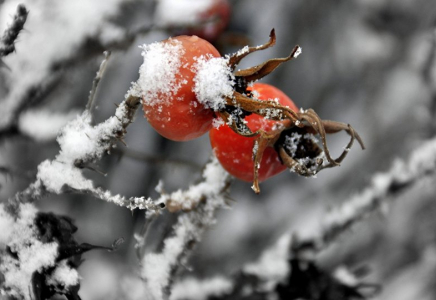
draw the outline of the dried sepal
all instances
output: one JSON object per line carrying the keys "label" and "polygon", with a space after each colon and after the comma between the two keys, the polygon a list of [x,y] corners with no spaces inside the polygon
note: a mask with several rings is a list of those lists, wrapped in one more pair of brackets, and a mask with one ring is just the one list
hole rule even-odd
{"label": "dried sepal", "polygon": [[[339,166],[353,145],[356,138],[362,149],[365,148],[362,140],[351,125],[339,122],[321,119],[313,109],[296,112],[274,100],[263,101],[256,98],[254,94],[249,90],[248,85],[268,75],[283,63],[296,58],[301,52],[301,47],[296,45],[287,57],[270,59],[256,66],[235,72],[236,66],[248,55],[254,52],[272,47],[277,42],[274,28],[270,33],[269,41],[262,45],[255,47],[246,47],[229,57],[228,66],[234,74],[234,90],[232,96],[225,98],[225,109],[215,112],[233,131],[242,136],[249,137],[256,137],[253,149],[253,189],[256,193],[260,193],[259,182],[259,169],[263,154],[267,147],[275,148],[283,164],[299,175],[308,177],[316,175],[321,169]],[[308,153],[299,153],[298,155],[291,153],[282,145],[284,136],[297,132],[303,135],[318,136],[320,140],[320,145],[313,141],[305,141],[304,147]],[[327,142],[326,135],[335,133],[344,131],[350,136],[350,140],[342,153],[335,159],[331,156]],[[253,113],[266,119],[278,121],[278,126],[267,132],[260,130],[253,132],[246,124],[244,117]]]}
{"label": "dried sepal", "polygon": [[[280,105],[277,101],[264,101],[253,98],[235,91],[233,93],[233,98],[226,98],[226,105],[238,105],[242,110],[250,113],[254,113],[270,119],[277,120],[282,120],[289,119],[293,121],[298,120],[298,114],[288,107]],[[273,116],[270,114],[271,110],[276,110],[277,112],[281,112],[281,114],[274,114]]]}
{"label": "dried sepal", "polygon": [[273,147],[275,143],[278,139],[280,135],[284,128],[282,126],[268,133],[262,130],[258,130],[258,137],[255,141],[253,149],[253,184],[252,189],[256,194],[260,193],[259,182],[259,170],[264,151],[268,147]]}
{"label": "dried sepal", "polygon": [[247,137],[252,137],[257,135],[259,133],[255,132],[253,133],[250,129],[243,121],[243,119],[235,117],[232,116],[229,112],[225,111],[220,111],[222,112],[218,112],[219,117],[235,132],[240,135]]}
{"label": "dried sepal", "polygon": [[271,47],[275,45],[276,40],[275,29],[272,29],[269,36],[270,38],[268,42],[262,45],[254,47],[249,47],[233,54],[229,59],[229,65],[232,71],[233,71],[243,58],[252,53],[257,51],[266,49]]}
{"label": "dried sepal", "polygon": [[297,44],[294,48],[290,55],[284,58],[274,58],[256,66],[246,69],[235,72],[235,75],[243,77],[248,82],[253,82],[262,78],[268,75],[276,69],[280,65],[285,62],[289,61],[296,57],[296,53],[301,49]]}
{"label": "dried sepal", "polygon": [[279,155],[284,165],[286,165],[289,169],[302,176],[306,177],[310,177],[315,176],[318,171],[319,171],[323,161],[320,157],[316,161],[316,169],[312,170],[305,165],[299,162],[287,153],[284,147],[280,146],[278,151]]}

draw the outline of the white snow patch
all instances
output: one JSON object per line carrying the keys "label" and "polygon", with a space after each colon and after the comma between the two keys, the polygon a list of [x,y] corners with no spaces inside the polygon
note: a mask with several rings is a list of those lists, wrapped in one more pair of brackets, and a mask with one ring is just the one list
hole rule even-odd
{"label": "white snow patch", "polygon": [[[212,162],[207,165],[203,173],[204,180],[198,184],[190,187],[188,190],[184,191],[179,190],[169,195],[165,194],[156,202],[162,202],[168,200],[175,201],[175,205],[182,207],[186,207],[192,211],[180,215],[177,222],[173,228],[173,234],[164,241],[164,246],[161,253],[147,253],[142,260],[142,265],[141,276],[147,284],[147,291],[152,299],[163,299],[163,289],[168,286],[170,279],[171,271],[179,262],[180,258],[186,250],[187,244],[193,241],[199,241],[204,230],[215,222],[215,211],[219,208],[225,206],[225,200],[222,192],[228,178],[228,174],[221,167],[216,158]],[[193,209],[193,205],[198,205],[200,201],[205,199],[204,205],[200,210]]]}
{"label": "white snow patch", "polygon": [[63,185],[76,189],[87,190],[93,189],[92,181],[85,178],[82,174],[81,170],[75,166],[76,161],[92,161],[102,157],[110,144],[111,139],[113,139],[117,131],[122,130],[123,121],[126,113],[124,103],[122,103],[116,111],[115,115],[106,120],[106,121],[94,126],[91,125],[91,117],[87,110],[75,119],[67,124],[61,131],[57,139],[60,146],[60,152],[53,161],[47,160],[41,163],[38,167],[37,180],[44,185],[47,190],[54,193],[61,193]]}
{"label": "white snow patch", "polygon": [[219,58],[208,56],[202,56],[198,58],[193,70],[196,74],[194,80],[195,84],[193,89],[199,102],[203,104],[206,108],[210,108],[216,111],[224,108],[225,102],[225,97],[232,97],[233,93],[234,77],[228,63],[229,58]]}
{"label": "white snow patch", "polygon": [[212,123],[213,127],[217,129],[221,126],[225,124],[224,120],[222,118],[218,117],[217,117],[213,119]]}
{"label": "white snow patch", "polygon": [[18,122],[19,130],[23,133],[33,138],[38,141],[46,141],[54,139],[57,135],[60,129],[73,119],[79,114],[79,111],[73,111],[65,113],[59,113],[47,110],[41,110],[29,110],[21,114]]}
{"label": "white snow patch", "polygon": [[67,265],[67,260],[62,260],[57,266],[53,273],[47,280],[47,284],[54,286],[61,286],[67,288],[67,287],[77,285],[79,282],[79,275],[76,269],[72,268],[71,267]]}
{"label": "white snow patch", "polygon": [[142,54],[144,61],[139,70],[140,75],[138,81],[133,84],[129,93],[136,96],[141,97],[144,102],[148,105],[160,105],[165,104],[165,101],[175,94],[186,81],[181,81],[177,82],[176,75],[180,73],[179,69],[181,66],[181,57],[185,51],[180,41],[174,40],[167,42],[158,42],[146,45],[139,46],[143,49]]}
{"label": "white snow patch", "polygon": [[214,157],[213,161],[207,164],[203,172],[203,176],[204,180],[197,184],[191,186],[186,190],[184,191],[180,189],[170,194],[163,194],[155,203],[168,203],[170,200],[172,206],[178,206],[183,209],[189,209],[198,204],[201,199],[205,197],[215,197],[225,187],[228,174],[221,166],[215,157]]}
{"label": "white snow patch", "polygon": [[290,234],[285,234],[279,238],[275,245],[263,252],[260,258],[257,262],[247,264],[244,268],[244,272],[255,275],[260,278],[267,280],[279,281],[286,277],[289,272],[289,267],[288,263],[289,255],[289,247],[291,242],[291,238]]}
{"label": "white snow patch", "polygon": [[3,257],[0,266],[0,271],[4,276],[4,280],[3,287],[8,288],[8,295],[30,300],[31,296],[29,292],[32,288],[31,283],[32,274],[36,271],[40,271],[44,268],[53,266],[58,253],[58,244],[54,242],[52,243],[43,243],[38,240],[38,234],[34,224],[34,220],[37,212],[36,208],[31,204],[21,204],[18,217],[9,229],[10,229],[9,235],[6,243],[12,252],[17,254],[18,260],[8,255]]}
{"label": "white snow patch", "polygon": [[211,296],[216,296],[218,297],[231,291],[233,284],[229,279],[222,277],[215,277],[204,280],[200,280],[193,278],[187,278],[183,280],[176,283],[173,288],[170,300],[182,300],[186,299],[195,300],[207,300]]}
{"label": "white snow patch", "polygon": [[353,274],[344,266],[338,266],[340,267],[336,268],[333,274],[334,277],[339,281],[344,284],[351,287],[356,286],[359,284],[359,281],[354,274]]}
{"label": "white snow patch", "polygon": [[295,58],[296,58],[302,53],[302,49],[299,45],[293,56]]}

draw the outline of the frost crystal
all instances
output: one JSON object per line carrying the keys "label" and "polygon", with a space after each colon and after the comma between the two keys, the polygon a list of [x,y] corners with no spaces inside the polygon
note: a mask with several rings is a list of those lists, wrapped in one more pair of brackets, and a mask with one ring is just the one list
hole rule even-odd
{"label": "frost crystal", "polygon": [[212,122],[213,127],[218,129],[221,126],[225,124],[224,120],[222,118],[218,117],[216,118],[214,118]]}
{"label": "frost crystal", "polygon": [[202,56],[198,58],[193,70],[196,74],[194,80],[195,84],[193,90],[195,93],[199,102],[203,104],[206,108],[210,108],[216,111],[224,108],[225,102],[224,97],[232,97],[234,81],[234,77],[228,64],[228,59],[205,56]]}
{"label": "frost crystal", "polygon": [[293,56],[295,58],[297,58],[302,52],[302,48],[298,46],[298,47]]}
{"label": "frost crystal", "polygon": [[295,157],[297,150],[299,142],[300,143],[302,136],[302,135],[295,132],[294,131],[291,135],[287,135],[285,138],[285,147],[291,157]]}
{"label": "frost crystal", "polygon": [[165,104],[164,101],[172,95],[174,95],[185,82],[181,81],[176,85],[176,76],[181,65],[181,56],[185,53],[180,41],[174,40],[169,40],[171,41],[166,43],[160,42],[140,46],[143,50],[142,54],[144,61],[139,70],[140,75],[138,81],[134,84],[129,92],[130,94],[138,97],[142,97],[144,102],[148,105],[154,105]]}

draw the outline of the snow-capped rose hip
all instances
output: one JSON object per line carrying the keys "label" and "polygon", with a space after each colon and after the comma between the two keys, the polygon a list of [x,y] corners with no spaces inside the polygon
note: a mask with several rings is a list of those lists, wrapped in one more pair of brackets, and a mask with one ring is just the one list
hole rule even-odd
{"label": "snow-capped rose hip", "polygon": [[141,75],[137,83],[141,86],[143,108],[145,116],[153,128],[164,137],[176,141],[184,141],[196,138],[204,134],[212,127],[213,111],[198,101],[195,90],[197,70],[196,65],[204,61],[220,57],[219,52],[208,42],[196,36],[178,36],[161,42],[152,44],[144,47],[144,63],[141,67]]}
{"label": "snow-capped rose hip", "polygon": [[[254,181],[254,172],[253,149],[256,150],[256,137],[246,137],[236,133],[226,124],[212,129],[209,134],[211,143],[214,153],[221,164],[230,174],[239,179],[250,182]],[[274,100],[296,112],[299,110],[292,100],[279,89],[271,85],[263,83],[255,83],[252,87],[248,87],[248,91],[252,93],[254,97],[260,100]],[[283,171],[287,168],[281,161],[277,153],[273,144],[264,150],[258,171],[258,180],[261,182]],[[256,114],[250,114],[244,118],[246,124],[252,132],[263,131],[267,134],[284,126],[287,120],[281,121],[270,120]],[[279,114],[282,112],[270,110],[271,115],[275,113]]]}
{"label": "snow-capped rose hip", "polygon": [[[245,166],[252,166],[252,172],[247,172],[249,168],[234,168],[230,166],[230,159],[235,163],[240,159],[237,155],[238,149],[229,148],[235,157],[231,155],[225,159],[221,158],[223,165],[229,164],[228,170],[235,169],[234,175],[244,180],[253,180],[253,188],[256,193],[261,192],[257,183],[285,169],[279,162],[299,175],[311,177],[324,168],[339,166],[356,139],[364,149],[362,139],[349,124],[321,119],[313,109],[298,110],[286,101],[282,103],[287,97],[283,94],[275,96],[276,91],[271,87],[262,93],[262,85],[254,84],[255,90],[250,92],[250,85],[271,73],[282,64],[295,58],[301,53],[301,48],[296,45],[287,57],[270,59],[258,65],[242,70],[237,68],[242,59],[251,53],[272,47],[276,40],[275,33],[272,29],[268,43],[254,47],[246,47],[231,55],[222,57],[212,45],[199,37],[181,36],[158,43],[143,46],[144,62],[140,69],[140,77],[129,92],[128,96],[142,99],[145,114],[151,125],[162,135],[172,140],[181,141],[189,140],[200,136],[211,128],[213,121],[228,124],[229,132],[238,135],[222,142],[233,147],[244,137],[242,147],[248,148],[250,139],[251,154],[243,158]],[[334,159],[330,154],[327,144],[326,135],[339,132],[344,131],[350,135],[350,141],[338,158]],[[251,117],[258,126],[249,127]],[[264,167],[264,160],[269,165],[271,169]],[[319,137],[319,144],[314,140],[314,136]],[[211,138],[218,140],[212,131]],[[276,102],[269,98],[278,98]],[[252,157],[252,162],[247,158]]]}

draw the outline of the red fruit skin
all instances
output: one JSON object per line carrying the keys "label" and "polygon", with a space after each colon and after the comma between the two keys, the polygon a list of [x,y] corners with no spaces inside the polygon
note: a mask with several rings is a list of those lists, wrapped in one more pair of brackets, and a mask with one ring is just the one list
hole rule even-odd
{"label": "red fruit skin", "polygon": [[196,36],[179,36],[161,42],[164,43],[174,43],[178,41],[182,43],[182,46],[185,50],[185,54],[181,56],[181,66],[176,75],[176,81],[179,82],[186,80],[186,84],[182,85],[174,96],[171,97],[165,94],[159,96],[164,104],[154,105],[144,101],[143,108],[145,116],[150,124],[158,133],[167,138],[174,141],[185,141],[197,138],[209,131],[212,127],[212,121],[215,114],[209,109],[205,108],[202,104],[198,102],[195,94],[193,90],[195,73],[191,69],[196,62],[194,58],[202,56],[210,55],[210,57],[222,57],[217,49],[207,41]]}
{"label": "red fruit skin", "polygon": [[[226,123],[218,128],[212,128],[209,133],[212,147],[215,155],[225,170],[238,179],[249,182],[253,182],[253,148],[256,137],[244,137],[235,133]],[[264,152],[260,165],[258,177],[259,183],[287,169],[281,162],[275,149],[271,147],[267,147]],[[297,107],[289,97],[277,88],[268,84],[262,83],[256,83],[248,90],[253,90],[259,93],[258,98],[262,100],[278,99],[281,105],[287,106],[293,110],[298,111]],[[259,129],[270,131],[274,125],[284,121],[278,121],[268,120],[256,114],[251,114],[245,118],[247,125],[253,132]]]}
{"label": "red fruit skin", "polygon": [[200,16],[200,20],[207,22],[208,20],[212,20],[212,22],[209,22],[202,26],[201,29],[190,32],[190,34],[193,34],[203,38],[211,42],[216,41],[221,34],[226,28],[230,20],[231,8],[228,0],[214,0],[210,8],[206,11]]}

